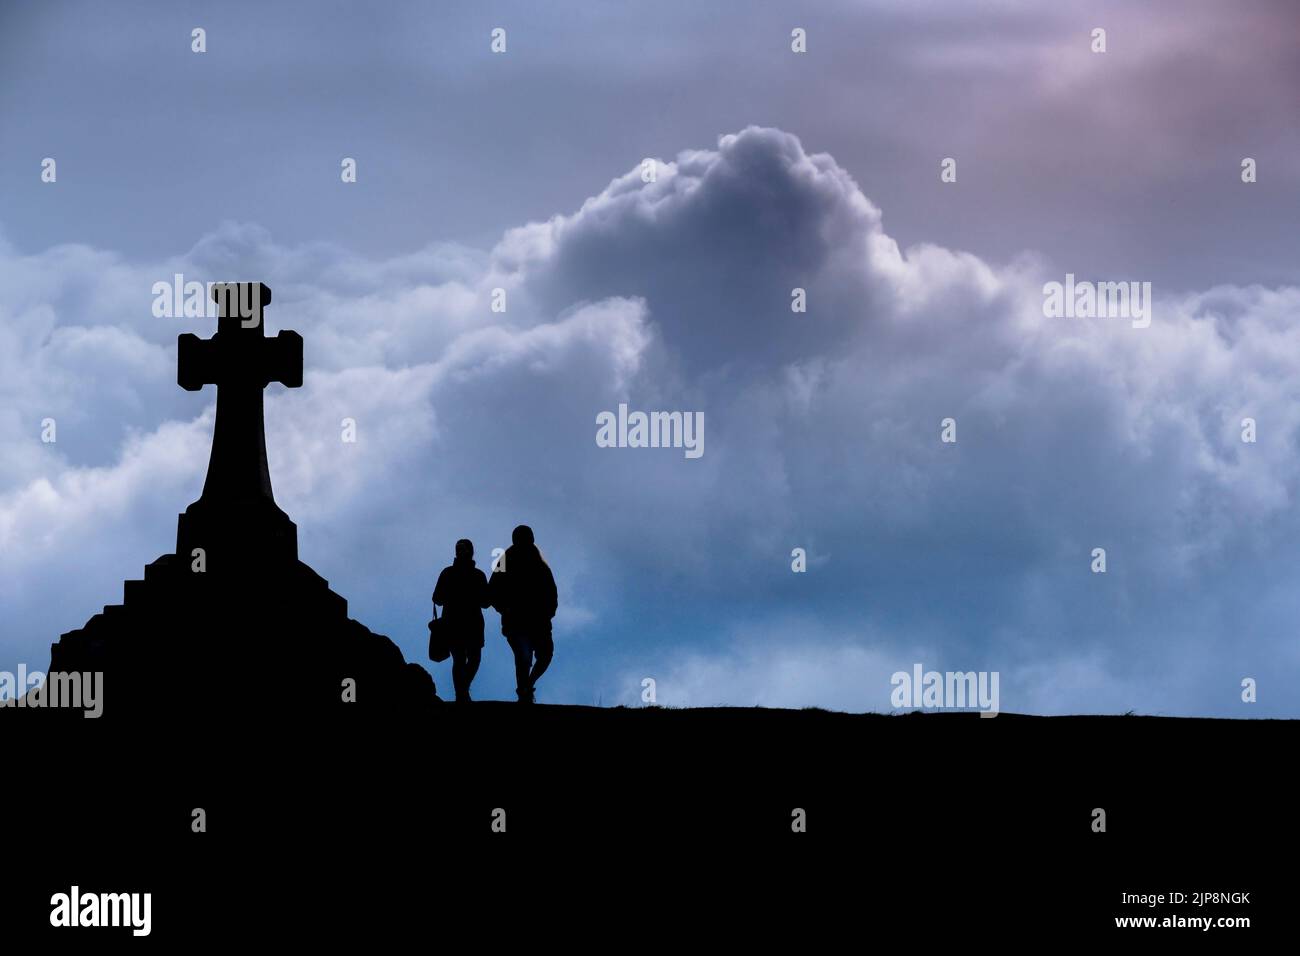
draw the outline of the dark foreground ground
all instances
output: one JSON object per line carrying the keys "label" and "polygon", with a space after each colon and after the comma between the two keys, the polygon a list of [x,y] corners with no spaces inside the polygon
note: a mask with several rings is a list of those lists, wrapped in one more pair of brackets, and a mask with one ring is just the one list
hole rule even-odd
{"label": "dark foreground ground", "polygon": [[[0,932],[8,942],[48,928],[51,895],[77,883],[83,890],[152,892],[153,934],[141,941],[124,930],[57,930],[54,941],[157,946],[250,939],[360,940],[383,952],[398,934],[419,946],[542,944],[557,937],[585,949],[791,944],[813,953],[903,936],[915,952],[954,938],[986,950],[1006,941],[1136,937],[1133,946],[1217,942],[1216,949],[1248,947],[1289,928],[1296,886],[1296,722],[1183,720],[1141,717],[885,716],[749,709],[631,710],[489,703],[442,707],[417,718],[348,713],[249,731],[236,723],[199,726],[180,718],[139,726],[92,720],[0,722],[7,761]],[[1249,916],[1250,929],[1116,929],[1115,916]],[[1188,906],[1124,905],[1123,893],[1186,893]],[[1249,894],[1249,903],[1191,906],[1200,891]],[[191,830],[195,807],[206,811],[206,833]],[[1106,832],[1093,832],[1095,808],[1105,810]],[[806,815],[806,833],[791,829],[797,808]]]}

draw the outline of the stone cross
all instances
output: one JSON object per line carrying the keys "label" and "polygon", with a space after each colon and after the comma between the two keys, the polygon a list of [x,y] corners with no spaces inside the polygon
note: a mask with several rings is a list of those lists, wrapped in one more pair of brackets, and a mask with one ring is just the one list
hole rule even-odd
{"label": "stone cross", "polygon": [[263,410],[263,389],[273,381],[292,387],[303,385],[303,339],[296,331],[281,331],[274,339],[265,337],[261,310],[271,302],[271,289],[262,283],[215,283],[211,294],[218,305],[218,331],[206,341],[189,332],[178,336],[178,385],[194,392],[206,385],[217,386],[216,420],[211,454],[201,502],[226,506],[254,503],[258,499],[273,502],[266,450]]}

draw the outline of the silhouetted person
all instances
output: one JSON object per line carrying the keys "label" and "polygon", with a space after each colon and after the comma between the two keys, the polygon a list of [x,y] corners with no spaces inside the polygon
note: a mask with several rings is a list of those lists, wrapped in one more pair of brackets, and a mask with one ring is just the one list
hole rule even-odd
{"label": "silhouetted person", "polygon": [[470,702],[469,687],[481,664],[481,652],[484,645],[484,621],[482,609],[490,606],[487,577],[473,561],[473,545],[468,539],[462,539],[456,542],[454,563],[440,573],[432,597],[433,603],[444,608],[441,626],[445,631],[452,660],[453,682],[456,702]]}
{"label": "silhouetted person", "polygon": [[489,585],[492,605],[501,613],[502,631],[514,653],[518,698],[521,703],[533,703],[536,680],[546,671],[553,657],[552,621],[558,606],[557,590],[553,574],[535,544],[532,529],[522,524],[512,533],[512,545],[505,553],[498,569],[494,570]]}

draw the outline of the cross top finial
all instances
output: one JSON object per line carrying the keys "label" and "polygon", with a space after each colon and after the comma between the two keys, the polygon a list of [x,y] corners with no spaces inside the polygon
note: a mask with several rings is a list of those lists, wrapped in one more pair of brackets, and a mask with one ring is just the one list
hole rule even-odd
{"label": "cross top finial", "polygon": [[249,329],[262,327],[262,310],[272,302],[272,289],[263,283],[241,282],[243,283],[214,283],[211,288],[211,295],[218,308],[218,331],[235,324],[234,320],[239,319],[238,326]]}

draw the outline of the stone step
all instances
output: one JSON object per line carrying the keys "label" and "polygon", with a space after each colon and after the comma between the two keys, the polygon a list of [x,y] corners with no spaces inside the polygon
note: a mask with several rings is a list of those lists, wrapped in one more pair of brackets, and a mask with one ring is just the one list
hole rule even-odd
{"label": "stone step", "polygon": [[178,565],[178,560],[176,556],[171,554],[166,554],[152,562],[145,567],[145,580],[150,582],[171,576]]}
{"label": "stone step", "polygon": [[148,580],[129,579],[124,582],[123,593],[124,597],[123,605],[131,605],[141,603],[147,600],[149,588]]}

